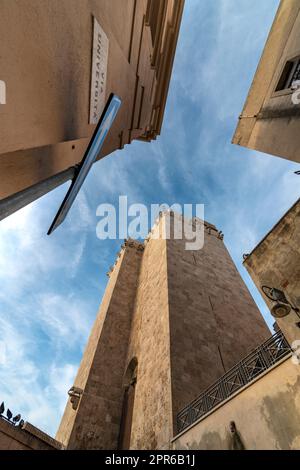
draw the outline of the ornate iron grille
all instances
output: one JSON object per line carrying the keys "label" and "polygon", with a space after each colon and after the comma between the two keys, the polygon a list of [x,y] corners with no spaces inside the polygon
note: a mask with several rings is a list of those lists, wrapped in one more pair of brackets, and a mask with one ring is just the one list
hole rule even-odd
{"label": "ornate iron grille", "polygon": [[6,417],[4,414],[5,410],[5,406],[3,401],[0,406],[0,418],[6,421],[15,426],[17,425],[21,427],[23,426],[24,422],[23,418],[22,420],[20,414],[17,414],[17,415],[13,417],[13,414],[9,408],[7,408],[6,413]]}
{"label": "ornate iron grille", "polygon": [[291,348],[280,330],[238,363],[206,390],[197,398],[179,412],[177,416],[177,432],[179,433],[224,401],[247,384],[248,384],[291,352]]}
{"label": "ornate iron grille", "polygon": [[300,80],[300,62],[299,58],[296,62],[295,60],[294,67],[292,73],[292,77],[291,75],[290,80],[289,87],[291,87],[292,86],[294,82]]}

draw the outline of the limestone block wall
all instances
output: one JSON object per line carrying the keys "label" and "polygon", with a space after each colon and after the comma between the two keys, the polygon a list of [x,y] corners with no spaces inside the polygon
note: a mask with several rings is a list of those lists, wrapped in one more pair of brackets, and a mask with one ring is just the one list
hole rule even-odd
{"label": "limestone block wall", "polygon": [[133,307],[142,251],[140,244],[128,241],[121,251],[114,267],[111,271],[109,281],[78,372],[74,385],[84,391],[76,410],[72,409],[72,404],[68,401],[56,438],[69,448],[98,449],[115,449],[118,444],[118,440],[123,398],[123,378],[130,331]]}
{"label": "limestone block wall", "polygon": [[[194,251],[186,250],[186,239],[180,240],[171,239],[167,241],[168,291],[169,301],[170,347],[172,386],[172,404],[174,431],[176,433],[176,416],[179,411],[226,372],[253,349],[269,337],[270,333],[250,293],[237,270],[220,233],[212,224],[204,223],[204,244],[202,249]],[[174,220],[179,217],[175,213]]]}
{"label": "limestone block wall", "polygon": [[172,433],[172,402],[171,391],[170,334],[168,286],[167,271],[167,240],[157,238],[164,233],[165,219],[160,219],[159,224],[155,226],[153,232],[146,243],[139,279],[133,319],[132,329],[128,353],[128,364],[133,357],[137,357],[138,365],[137,380],[133,413],[130,449],[159,449],[168,448]]}
{"label": "limestone block wall", "polygon": [[[270,333],[261,315],[234,264],[223,242],[223,238],[213,225],[205,223],[205,236],[203,249],[196,251],[186,250],[186,239],[179,240],[173,238],[173,222],[182,218],[177,214],[172,212],[171,217],[164,214],[159,220],[146,243],[139,279],[127,364],[136,356],[138,363],[138,371],[132,425],[131,448],[166,448],[170,439],[176,431],[176,418],[178,411],[196,397],[255,347],[269,337]],[[158,239],[158,234],[166,234],[168,224],[170,224],[170,239]]]}
{"label": "limestone block wall", "polygon": [[[144,243],[128,241],[110,274],[110,279],[74,385],[83,391],[78,407],[68,403],[56,438],[69,448],[96,449],[115,449],[119,444],[134,449],[167,449],[176,430],[176,416],[179,410],[190,402],[251,350],[269,337],[269,331],[225,247],[221,233],[211,224],[204,223],[205,236],[203,249],[196,251],[185,250],[185,240],[174,240],[172,230],[172,214],[171,219],[171,238],[166,238],[169,217],[165,214],[160,216]],[[130,378],[132,364],[134,364],[134,385]],[[126,386],[130,392],[124,394]]]}

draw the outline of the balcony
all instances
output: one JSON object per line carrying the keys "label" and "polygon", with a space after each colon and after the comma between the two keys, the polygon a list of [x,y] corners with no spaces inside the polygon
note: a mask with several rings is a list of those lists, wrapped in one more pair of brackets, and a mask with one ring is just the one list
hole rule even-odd
{"label": "balcony", "polygon": [[207,389],[197,398],[181,410],[177,416],[177,433],[179,434],[201,418],[244,387],[261,376],[269,369],[286,356],[291,353],[291,349],[282,332],[278,331],[270,338],[244,358]]}

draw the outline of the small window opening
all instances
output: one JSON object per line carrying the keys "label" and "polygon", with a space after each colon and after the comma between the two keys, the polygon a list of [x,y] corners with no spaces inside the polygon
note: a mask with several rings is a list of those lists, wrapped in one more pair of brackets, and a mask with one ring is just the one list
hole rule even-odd
{"label": "small window opening", "polygon": [[287,61],[284,68],[278,83],[275,92],[280,91],[288,89],[292,89],[298,85],[299,87],[300,83],[300,59],[298,56],[296,59]]}

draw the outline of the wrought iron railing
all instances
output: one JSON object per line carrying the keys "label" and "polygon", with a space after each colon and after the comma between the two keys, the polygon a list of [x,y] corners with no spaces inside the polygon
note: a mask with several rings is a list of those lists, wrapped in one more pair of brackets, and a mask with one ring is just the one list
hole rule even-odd
{"label": "wrought iron railing", "polygon": [[22,427],[24,423],[24,420],[22,419],[20,414],[13,416],[13,414],[9,408],[6,409],[6,417],[4,414],[5,410],[5,406],[3,401],[0,406],[0,418],[13,425]]}
{"label": "wrought iron railing", "polygon": [[200,418],[212,410],[240,389],[255,379],[292,351],[282,332],[279,331],[261,345],[254,350],[238,363],[206,390],[197,398],[180,411],[177,416],[177,432],[180,433]]}

